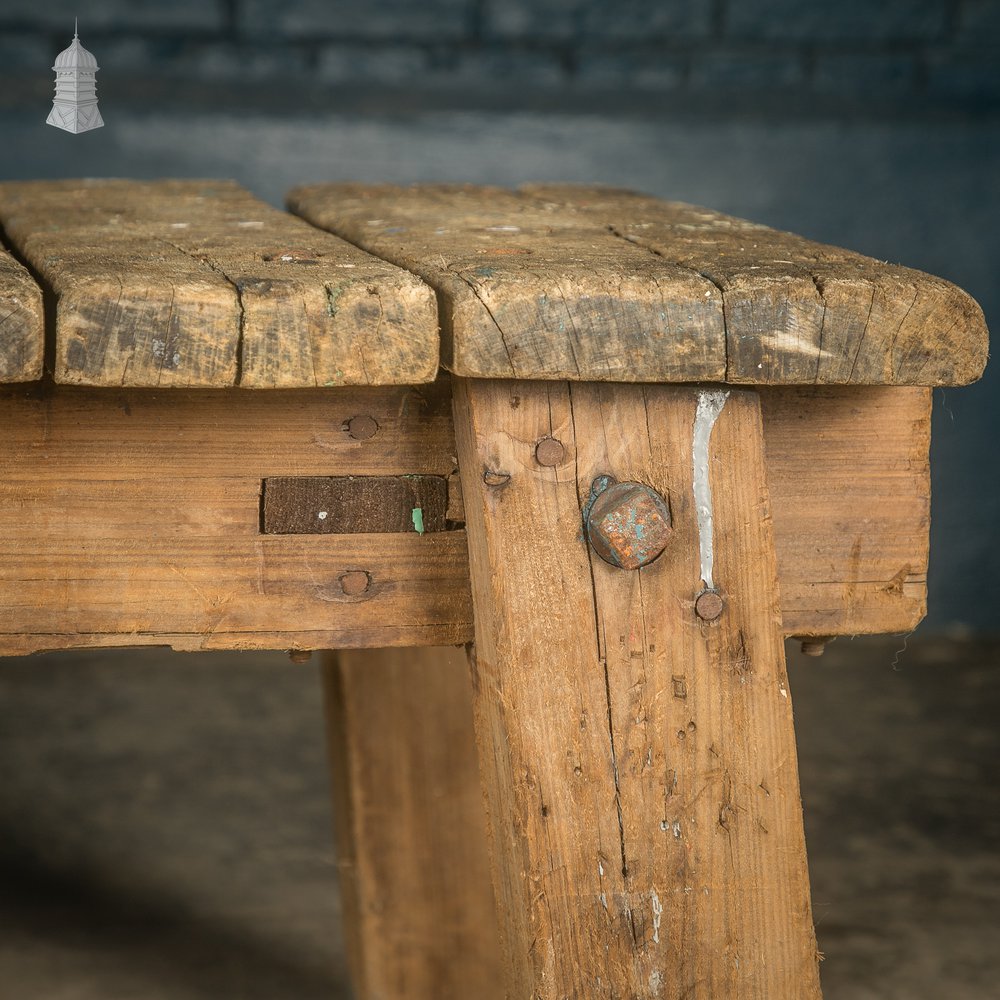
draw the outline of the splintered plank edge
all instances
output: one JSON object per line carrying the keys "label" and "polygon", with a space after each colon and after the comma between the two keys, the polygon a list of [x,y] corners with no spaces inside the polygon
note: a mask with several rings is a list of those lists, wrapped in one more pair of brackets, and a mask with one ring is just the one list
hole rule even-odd
{"label": "splintered plank edge", "polygon": [[42,293],[28,271],[8,252],[0,246],[0,383],[26,382],[38,379],[42,377],[45,335]]}

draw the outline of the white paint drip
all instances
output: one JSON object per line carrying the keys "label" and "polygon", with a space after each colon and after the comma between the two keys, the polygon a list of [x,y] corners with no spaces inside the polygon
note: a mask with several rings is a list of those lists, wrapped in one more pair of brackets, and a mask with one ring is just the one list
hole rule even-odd
{"label": "white paint drip", "polygon": [[693,488],[698,525],[702,579],[706,588],[714,590],[713,571],[714,558],[713,543],[713,511],[709,467],[709,445],[712,429],[729,395],[729,391],[713,390],[699,393],[693,433]]}
{"label": "white paint drip", "polygon": [[659,930],[663,909],[657,893],[654,888],[651,892],[651,901],[653,916],[653,939],[654,943],[659,943]]}

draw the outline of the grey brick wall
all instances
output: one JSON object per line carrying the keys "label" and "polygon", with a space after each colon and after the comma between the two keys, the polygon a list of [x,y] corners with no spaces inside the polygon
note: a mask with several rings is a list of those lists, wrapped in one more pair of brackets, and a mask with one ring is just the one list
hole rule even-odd
{"label": "grey brick wall", "polygon": [[795,101],[801,106],[920,108],[924,105],[1000,109],[1000,0],[551,0],[230,0],[0,0],[0,79],[32,77],[47,86],[49,59],[69,41],[74,14],[81,13],[81,37],[98,57],[107,82],[141,78],[148,92],[150,81],[220,82],[287,86],[298,94],[342,88],[396,90],[495,102],[527,91],[551,101],[586,101],[600,91],[696,100],[716,96],[720,102]]}
{"label": "grey brick wall", "polygon": [[947,36],[952,12],[959,4],[948,0],[834,0],[822,3],[813,3],[806,0],[732,0],[727,6],[725,17],[726,32],[732,36],[765,39],[788,40],[815,45],[834,42],[863,44],[942,40]]}

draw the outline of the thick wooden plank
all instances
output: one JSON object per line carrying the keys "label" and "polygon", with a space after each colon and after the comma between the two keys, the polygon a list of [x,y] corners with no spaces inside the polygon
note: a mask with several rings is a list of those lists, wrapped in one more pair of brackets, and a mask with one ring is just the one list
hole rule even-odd
{"label": "thick wooden plank", "polygon": [[[279,539],[258,537],[261,480],[272,476],[425,475],[449,477],[447,521],[464,521],[447,384],[417,387],[285,392],[278,396],[242,392],[57,389],[48,392],[22,388],[0,391],[0,559],[6,575],[0,583],[1,652],[64,646],[164,641],[181,646],[253,642],[264,648],[294,644],[289,633],[325,627],[323,598],[306,603],[298,620],[291,599],[278,622],[269,609],[273,593],[253,597],[258,621],[252,636],[232,632],[169,565],[191,576],[193,558],[200,590],[229,593],[234,575],[247,594],[255,587],[258,542],[292,574],[296,557],[337,581],[349,563],[347,549],[281,548]],[[772,389],[762,392],[785,632],[797,635],[834,635],[909,631],[923,616],[927,562],[929,390],[917,389]],[[455,609],[441,642],[471,640],[465,555],[459,544],[439,569]],[[405,642],[406,625],[380,624],[372,633],[359,621],[308,639],[320,646]],[[173,597],[152,609],[143,590],[143,575],[170,582]],[[352,437],[359,423],[374,431],[367,437]],[[394,629],[392,639],[379,638],[378,628]],[[63,599],[72,587],[72,607]]]}
{"label": "thick wooden plank", "polygon": [[711,281],[691,270],[671,265],[583,218],[551,210],[539,201],[500,188],[313,185],[294,189],[288,196],[288,206],[302,217],[422,277],[438,291],[441,310],[443,365],[460,375],[653,381],[721,380],[725,374],[726,345],[720,292]]}
{"label": "thick wooden plank", "polygon": [[489,877],[484,810],[479,784],[472,727],[471,686],[463,647],[419,649],[384,649],[333,653],[323,667],[340,879],[348,953],[357,1000],[473,998],[477,1000],[501,1000],[504,995],[496,915]]}
{"label": "thick wooden plank", "polygon": [[[0,459],[4,466],[0,482],[39,478],[44,472],[53,482],[96,481],[95,471],[112,471],[119,481],[166,479],[169,470],[216,478],[247,477],[250,469],[263,469],[261,476],[328,475],[339,470],[357,475],[410,474],[450,474],[456,467],[449,384],[441,382],[424,386],[284,392],[277,396],[219,391],[161,391],[128,390],[105,392],[72,387],[0,389],[0,424],[4,429]],[[374,421],[378,432],[363,440],[351,436],[351,422],[358,415]]]}
{"label": "thick wooden plank", "polygon": [[[606,386],[460,380],[454,390],[460,467],[510,476],[501,486],[467,478],[465,492],[476,630],[474,682],[477,733],[488,804],[510,996],[549,999],[594,996],[635,1000],[665,997],[819,998],[818,964],[811,918],[790,702],[785,669],[759,410],[754,394],[732,392],[713,432],[707,472],[714,497],[715,579],[727,606],[712,625],[699,622],[693,607],[704,578],[693,492],[692,431],[698,392],[687,388]],[[669,499],[675,533],[661,558],[635,572],[620,571],[594,556],[581,537],[581,508],[593,479],[602,474],[649,484]],[[549,434],[564,444],[565,461],[549,468],[534,461],[534,442]]]}
{"label": "thick wooden plank", "polygon": [[[326,648],[464,642],[472,632],[464,532],[303,536],[260,534],[260,489],[263,478],[300,473],[429,474],[444,479],[455,467],[447,387],[432,385],[415,389],[317,390],[285,393],[105,391],[63,387],[43,396],[23,390],[0,393],[0,423],[7,439],[0,451],[0,654],[77,646],[169,644],[177,648]],[[350,437],[350,420],[360,414],[372,418],[379,430],[363,441]],[[343,584],[347,574],[366,583],[359,593]]]}
{"label": "thick wooden plank", "polygon": [[0,383],[26,382],[42,377],[45,337],[42,291],[25,268],[0,246]]}
{"label": "thick wooden plank", "polygon": [[764,421],[768,484],[772,502],[784,631],[790,635],[853,635],[911,631],[926,614],[927,573],[929,552],[931,389],[867,387],[772,388],[760,390]]}
{"label": "thick wooden plank", "polygon": [[418,383],[433,380],[437,369],[438,345],[436,306],[432,292],[416,278],[264,204],[234,183],[223,181],[154,181],[101,180],[0,183],[0,221],[15,251],[30,263],[56,297],[55,381],[94,386],[239,386],[255,388]]}
{"label": "thick wooden plank", "polygon": [[542,185],[515,192],[494,188],[416,186],[307,185],[291,191],[288,207],[312,222],[422,276],[438,290],[442,308],[444,364],[464,376],[667,382],[706,380],[759,384],[826,384],[957,385],[979,378],[987,357],[987,333],[982,311],[972,298],[948,281],[700,208],[611,189]]}
{"label": "thick wooden plank", "polygon": [[[199,537],[144,540],[137,525],[130,541],[75,539],[42,543],[36,538],[4,545],[0,577],[0,654],[9,655],[80,646],[170,645],[178,649],[257,649],[439,644],[462,641],[471,631],[464,531],[444,532],[433,535],[255,536],[228,539],[208,534]],[[344,588],[344,576],[363,572],[368,578],[365,592],[356,596]]]}
{"label": "thick wooden plank", "polygon": [[762,384],[811,384],[962,385],[980,378],[987,359],[988,336],[982,310],[969,295],[946,280],[694,206],[666,202],[624,191],[556,186],[530,187],[531,194],[578,210],[610,227],[617,235],[666,259],[695,269],[709,277],[721,290],[727,331],[728,355],[726,381]]}
{"label": "thick wooden plank", "polygon": [[393,477],[274,477],[264,480],[261,501],[261,528],[266,534],[328,534],[345,533],[432,532],[445,530],[448,501],[448,480],[442,476],[410,476]]}

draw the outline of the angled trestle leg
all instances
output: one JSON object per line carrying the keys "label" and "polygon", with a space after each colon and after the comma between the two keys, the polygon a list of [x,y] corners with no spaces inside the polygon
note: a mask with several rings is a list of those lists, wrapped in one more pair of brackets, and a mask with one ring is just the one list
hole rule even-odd
{"label": "angled trestle leg", "polygon": [[[475,616],[474,707],[503,946],[511,1000],[690,998],[709,1000],[815,1000],[820,996],[790,701],[784,656],[758,397],[747,390],[711,395],[689,387],[455,380],[455,420],[466,507]],[[600,476],[651,487],[667,504],[673,530],[660,557],[637,569],[623,569],[600,558],[585,536],[583,511]],[[604,540],[622,561],[645,556],[643,534],[656,528],[633,493],[604,521]]]}

